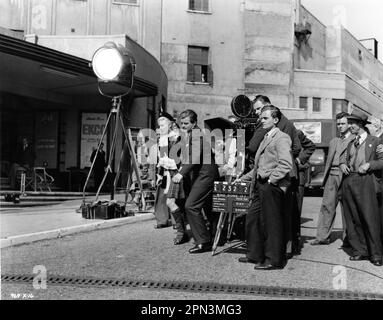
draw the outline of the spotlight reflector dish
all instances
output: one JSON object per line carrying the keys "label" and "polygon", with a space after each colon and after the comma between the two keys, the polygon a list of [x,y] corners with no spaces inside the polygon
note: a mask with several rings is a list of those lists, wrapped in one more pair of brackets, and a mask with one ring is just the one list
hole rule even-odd
{"label": "spotlight reflector dish", "polygon": [[111,81],[116,78],[119,74],[123,65],[123,61],[119,52],[115,49],[102,47],[94,54],[92,66],[94,72],[98,78],[104,81]]}

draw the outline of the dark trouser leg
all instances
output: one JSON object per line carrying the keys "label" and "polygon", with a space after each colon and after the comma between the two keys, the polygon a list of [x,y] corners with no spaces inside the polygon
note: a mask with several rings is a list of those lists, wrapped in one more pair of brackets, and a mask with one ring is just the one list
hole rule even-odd
{"label": "dark trouser leg", "polygon": [[283,207],[284,213],[284,230],[286,245],[286,252],[289,254],[293,254],[294,231],[293,224],[293,218],[294,202],[293,198],[294,196],[293,187],[290,185],[287,189],[285,194]]}
{"label": "dark trouser leg", "polygon": [[251,203],[250,207],[246,216],[246,240],[248,249],[247,258],[258,262],[263,263],[265,259],[264,250],[264,242],[263,217],[261,213],[261,204],[259,186],[258,181],[255,186],[254,192],[254,196]]}
{"label": "dark trouser leg", "polygon": [[299,217],[301,217],[303,204],[304,194],[305,189],[304,185],[299,185],[298,190],[297,197],[297,201],[298,207]]}
{"label": "dark trouser leg", "polygon": [[336,208],[339,201],[338,198],[339,180],[339,176],[335,175],[329,175],[328,179],[325,185],[324,190],[323,198],[321,208],[318,216],[317,229],[317,233],[316,240],[323,241],[329,239],[331,234],[335,219],[336,215]]}
{"label": "dark trouser leg", "polygon": [[265,257],[272,265],[279,266],[283,266],[285,258],[286,249],[284,231],[284,222],[282,210],[284,194],[280,188],[271,184],[266,183],[261,186],[261,213],[264,218],[264,228],[265,240],[264,247]]}
{"label": "dark trouser leg", "polygon": [[354,255],[359,255],[370,256],[376,258],[382,257],[381,226],[381,219],[378,206],[378,202],[375,189],[371,175],[361,176],[354,174],[345,178],[342,187],[343,206],[346,222],[348,239],[354,251]]}
{"label": "dark trouser leg", "polygon": [[173,217],[175,221],[176,236],[175,240],[182,240],[185,235],[185,224],[183,215],[184,215],[183,211],[179,208],[175,211],[171,212],[171,214]]}
{"label": "dark trouser leg", "polygon": [[213,189],[212,180],[210,177],[206,177],[206,179],[198,177],[194,183],[186,201],[185,206],[185,210],[190,227],[194,238],[197,244],[202,244],[211,242],[211,236],[210,232],[207,228],[206,224],[201,211],[204,206],[206,205],[207,201],[211,201],[212,191]]}
{"label": "dark trouser leg", "polygon": [[160,225],[160,224],[164,225],[168,223],[169,216],[169,212],[168,208],[166,204],[166,197],[164,194],[164,189],[159,186],[158,185],[156,192],[155,210],[154,211],[155,217],[157,221],[157,224]]}

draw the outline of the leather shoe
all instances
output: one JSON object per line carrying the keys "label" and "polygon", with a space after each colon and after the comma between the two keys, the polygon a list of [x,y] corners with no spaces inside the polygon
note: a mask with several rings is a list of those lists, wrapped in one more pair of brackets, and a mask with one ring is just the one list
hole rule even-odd
{"label": "leather shoe", "polygon": [[383,264],[383,263],[382,259],[372,259],[371,262],[373,265],[378,266],[382,266]]}
{"label": "leather shoe", "polygon": [[367,256],[359,255],[355,255],[353,256],[352,256],[348,259],[351,261],[357,261],[368,260],[368,257]]}
{"label": "leather shoe", "polygon": [[254,269],[257,270],[278,270],[283,269],[283,267],[277,266],[270,264],[258,264],[254,266]]}
{"label": "leather shoe", "polygon": [[238,260],[238,262],[243,263],[252,263],[257,264],[258,262],[256,260],[250,259],[246,257],[240,257]]}
{"label": "leather shoe", "polygon": [[158,224],[153,227],[156,229],[166,228],[170,226],[172,224],[166,223],[164,224]]}
{"label": "leather shoe", "polygon": [[330,244],[330,240],[329,239],[323,240],[319,240],[318,239],[314,240],[312,243],[311,241],[311,245],[315,246],[316,245],[328,245]]}
{"label": "leather shoe", "polygon": [[193,254],[197,253],[201,253],[211,251],[212,249],[212,247],[210,243],[206,243],[204,244],[198,244],[193,247],[194,248],[189,249],[189,253]]}

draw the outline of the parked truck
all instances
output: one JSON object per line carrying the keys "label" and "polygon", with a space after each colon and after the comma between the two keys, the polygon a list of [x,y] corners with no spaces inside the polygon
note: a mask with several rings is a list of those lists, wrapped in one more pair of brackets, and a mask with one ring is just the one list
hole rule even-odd
{"label": "parked truck", "polygon": [[310,189],[321,189],[324,177],[324,171],[328,153],[329,143],[337,134],[336,123],[336,119],[298,119],[292,121],[297,129],[302,130],[305,135],[316,144],[316,149],[309,160],[309,168],[306,186]]}

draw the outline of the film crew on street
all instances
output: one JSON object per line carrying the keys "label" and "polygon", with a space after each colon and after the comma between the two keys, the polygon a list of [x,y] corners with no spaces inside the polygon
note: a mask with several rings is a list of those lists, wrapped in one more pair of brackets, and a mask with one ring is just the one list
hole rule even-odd
{"label": "film crew on street", "polygon": [[352,249],[350,259],[352,261],[369,260],[376,266],[383,266],[382,257],[383,253],[381,212],[379,212],[378,197],[381,192],[382,185],[378,181],[383,168],[383,154],[376,151],[379,144],[379,138],[371,136],[368,132],[366,126],[370,122],[366,121],[368,116],[356,109],[347,117],[350,127],[350,132],[356,135],[354,139],[350,141],[347,147],[347,152],[342,155],[340,159],[340,169],[343,173],[342,190],[342,200],[344,211],[348,239]]}
{"label": "film crew on street", "polygon": [[339,159],[346,151],[349,142],[355,138],[355,134],[351,134],[347,118],[350,114],[343,112],[336,114],[336,123],[340,136],[332,139],[329,144],[329,150],[324,172],[323,186],[324,190],[321,208],[318,217],[316,239],[310,245],[326,245],[330,244],[330,236],[334,225],[336,214],[336,209],[339,202],[342,218],[343,232],[342,239],[344,248],[349,246],[346,234],[346,227],[344,219],[344,215],[342,202],[340,201],[341,191],[342,172],[339,168]]}
{"label": "film crew on street", "polygon": [[252,201],[246,219],[246,233],[248,252],[246,257],[238,259],[241,262],[250,262],[255,264],[255,269],[266,270],[280,269],[284,267],[286,263],[285,223],[283,206],[285,194],[290,183],[290,174],[293,168],[293,161],[291,151],[291,139],[288,134],[282,132],[277,126],[282,116],[280,110],[276,107],[272,105],[267,105],[262,108],[261,113],[261,118],[262,128],[267,132],[260,145],[255,156],[254,167],[252,177]]}
{"label": "film crew on street", "polygon": [[[191,189],[187,197],[185,204],[185,210],[188,222],[189,222],[192,234],[195,241],[195,246],[188,251],[193,254],[210,251],[212,247],[212,243],[218,218],[216,214],[212,213],[212,200],[214,181],[219,178],[218,168],[214,160],[214,155],[211,149],[210,142],[204,139],[201,129],[197,125],[197,114],[192,110],[186,110],[181,113],[179,117],[181,125],[181,129],[186,135],[185,141],[186,145],[185,151],[181,155],[182,166],[180,167],[179,171],[172,179],[174,183],[179,183],[184,179],[191,181],[183,185],[191,184]],[[202,213],[202,208],[206,217],[210,223],[211,228],[209,230]],[[204,163],[204,150],[208,150],[206,155],[208,159]]]}

